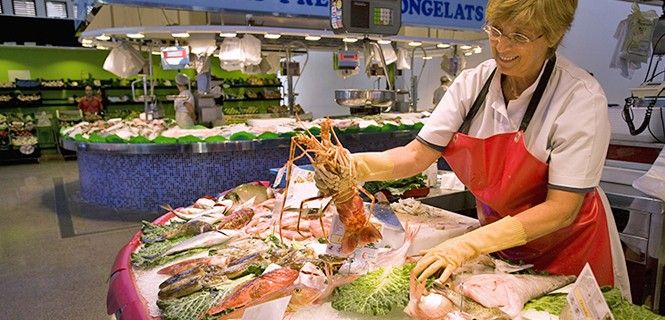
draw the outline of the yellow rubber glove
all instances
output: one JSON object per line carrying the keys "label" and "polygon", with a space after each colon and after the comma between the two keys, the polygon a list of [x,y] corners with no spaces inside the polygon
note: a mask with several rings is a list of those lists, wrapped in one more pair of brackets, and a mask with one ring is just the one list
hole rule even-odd
{"label": "yellow rubber glove", "polygon": [[381,152],[365,152],[363,153],[357,153],[351,154],[351,156],[357,175],[358,182],[391,180],[395,179],[393,172],[394,166],[394,162],[387,153]]}
{"label": "yellow rubber glove", "polygon": [[413,271],[418,278],[418,282],[424,281],[439,270],[443,268],[443,273],[438,280],[443,284],[450,276],[463,262],[474,258],[482,254],[486,254],[526,244],[527,238],[523,225],[519,220],[511,216],[507,216],[502,219],[490,224],[484,226],[465,234],[445,241],[429,250],[423,251],[427,253],[418,262]]}

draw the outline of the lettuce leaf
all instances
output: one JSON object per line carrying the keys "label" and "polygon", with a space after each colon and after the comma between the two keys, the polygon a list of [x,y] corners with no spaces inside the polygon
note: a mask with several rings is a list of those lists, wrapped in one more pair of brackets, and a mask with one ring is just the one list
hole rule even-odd
{"label": "lettuce leaf", "polygon": [[336,289],[332,301],[332,307],[341,311],[352,311],[367,315],[386,315],[396,308],[400,309],[405,307],[409,301],[409,274],[416,264],[410,263],[397,268],[386,269],[380,268],[364,275],[352,282]]}

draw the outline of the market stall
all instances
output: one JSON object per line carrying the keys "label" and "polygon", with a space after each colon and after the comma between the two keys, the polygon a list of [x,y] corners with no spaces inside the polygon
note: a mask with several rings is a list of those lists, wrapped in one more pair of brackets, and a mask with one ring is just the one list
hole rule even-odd
{"label": "market stall", "polygon": [[[280,204],[284,190],[267,188],[268,182],[241,185],[215,196],[198,199],[189,206],[177,208],[152,222],[144,222],[143,228],[120,250],[112,269],[107,302],[108,313],[119,319],[264,319],[310,319],[314,317],[330,319],[424,319],[554,319],[567,312],[566,291],[552,292],[575,281],[576,277],[535,274],[526,266],[514,265],[486,256],[468,262],[444,287],[432,281],[418,286],[409,275],[414,265],[409,258],[421,250],[478,227],[477,220],[411,199],[402,200],[389,206],[392,220],[385,215],[374,215],[369,222],[381,230],[382,240],[374,245],[357,248],[348,256],[340,255],[339,235],[345,232],[334,205],[317,214],[305,213],[299,222],[297,207],[305,196],[291,195],[281,215]],[[603,294],[615,319],[662,319],[645,308],[633,305],[621,297],[616,289],[603,289]],[[313,187],[312,175],[296,170],[294,174],[306,179],[290,186],[297,189]]]}
{"label": "market stall", "polygon": [[[128,208],[152,211],[165,204],[176,206],[186,205],[193,198],[231,188],[246,181],[268,180],[272,175],[268,169],[282,167],[288,158],[290,138],[302,126],[316,133],[320,130],[317,121],[298,124],[293,119],[255,120],[256,126],[239,125],[202,129],[182,130],[176,127],[167,128],[159,119],[148,123],[137,119],[132,121],[100,122],[96,124],[82,123],[64,131],[64,147],[77,153],[82,198],[88,202],[114,208]],[[341,140],[351,152],[364,151],[379,151],[406,144],[412,140],[422,124],[420,116],[412,114],[410,120],[408,115],[403,115],[404,119],[380,120],[365,120],[358,118],[342,119],[335,121],[343,125],[339,131]],[[257,125],[266,122],[283,124],[266,127]]]}

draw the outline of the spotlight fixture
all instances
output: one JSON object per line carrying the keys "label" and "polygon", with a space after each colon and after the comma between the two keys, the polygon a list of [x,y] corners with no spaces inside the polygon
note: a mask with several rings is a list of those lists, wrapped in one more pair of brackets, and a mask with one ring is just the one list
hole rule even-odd
{"label": "spotlight fixture", "polygon": [[310,41],[317,41],[321,39],[321,36],[319,36],[307,35],[306,37],[305,35],[305,40]]}
{"label": "spotlight fixture", "polygon": [[107,35],[103,34],[98,36],[97,35],[96,39],[102,41],[107,41],[111,39],[111,37]]}
{"label": "spotlight fixture", "polygon": [[438,45],[437,43],[437,48],[445,49],[451,47],[451,45],[446,43],[439,43]]}
{"label": "spotlight fixture", "polygon": [[413,42],[409,42],[408,45],[414,47],[418,47],[422,45],[422,42],[416,41],[411,41]]}
{"label": "spotlight fixture", "polygon": [[145,35],[142,33],[127,33],[126,36],[133,39],[141,39],[145,38]]}
{"label": "spotlight fixture", "polygon": [[219,34],[221,38],[222,37],[227,38],[232,38],[237,36],[237,33],[233,32],[223,32]]}
{"label": "spotlight fixture", "polygon": [[266,33],[264,36],[264,38],[269,39],[278,39],[282,36],[280,34],[276,34]]}
{"label": "spotlight fixture", "polygon": [[381,39],[376,42],[379,44],[385,45],[387,44],[391,44],[391,40],[385,39]]}
{"label": "spotlight fixture", "polygon": [[189,33],[185,32],[180,32],[176,33],[171,33],[172,37],[177,38],[187,38],[191,35]]}
{"label": "spotlight fixture", "polygon": [[356,38],[346,37],[341,40],[344,42],[349,43],[353,43],[358,41],[360,39]]}

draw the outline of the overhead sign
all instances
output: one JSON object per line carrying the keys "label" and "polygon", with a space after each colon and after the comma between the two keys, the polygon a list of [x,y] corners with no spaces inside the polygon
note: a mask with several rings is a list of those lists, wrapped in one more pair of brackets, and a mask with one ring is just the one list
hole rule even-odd
{"label": "overhead sign", "polygon": [[[118,4],[135,5],[151,7],[176,8],[190,10],[218,11],[225,10],[248,12],[273,13],[291,15],[322,17],[329,17],[330,0],[219,0],[215,1],[205,0],[191,0],[187,1],[175,0],[104,0],[103,4]],[[486,0],[401,0],[402,25],[462,29],[471,29],[478,30],[482,28],[485,17]],[[89,0],[76,0],[81,3],[89,2]]]}
{"label": "overhead sign", "polygon": [[184,47],[176,46],[174,47],[166,47],[161,49],[161,65],[164,70],[183,69],[189,64],[189,47]]}

